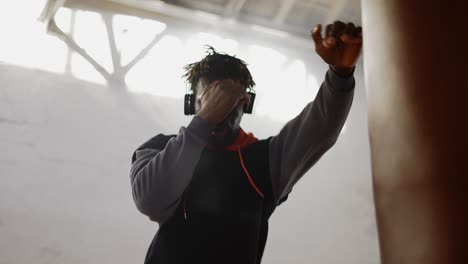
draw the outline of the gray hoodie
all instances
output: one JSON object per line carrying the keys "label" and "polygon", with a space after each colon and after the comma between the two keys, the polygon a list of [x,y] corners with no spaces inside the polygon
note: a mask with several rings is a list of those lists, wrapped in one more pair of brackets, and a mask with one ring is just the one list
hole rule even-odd
{"label": "gray hoodie", "polygon": [[[327,73],[315,99],[311,103],[307,104],[300,114],[286,124],[277,135],[271,138],[269,148],[270,174],[274,197],[277,203],[288,195],[298,180],[316,163],[325,152],[333,146],[337,139],[348,115],[353,99],[355,81],[353,76],[345,77],[338,76],[331,68]],[[210,135],[210,126],[202,119],[195,116],[187,127],[181,127],[178,135],[168,141],[164,149],[142,149],[135,152],[136,159],[132,164],[130,173],[133,198],[138,209],[152,220],[161,223],[167,220],[174,212],[179,204],[182,194],[191,181],[193,171],[207,142]]]}

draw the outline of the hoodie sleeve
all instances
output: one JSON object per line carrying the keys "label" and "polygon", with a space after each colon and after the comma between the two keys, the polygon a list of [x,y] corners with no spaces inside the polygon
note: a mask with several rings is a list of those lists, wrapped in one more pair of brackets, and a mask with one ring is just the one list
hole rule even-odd
{"label": "hoodie sleeve", "polygon": [[208,139],[211,127],[201,118],[195,116],[186,128],[182,127],[179,134],[175,137],[171,138],[164,147],[157,149],[146,143],[134,153],[130,174],[133,197],[135,203],[140,212],[146,215],[152,220],[161,223],[168,219],[176,209],[180,201],[181,196],[190,182],[192,177],[193,171],[199,159],[204,146]]}
{"label": "hoodie sleeve", "polygon": [[269,148],[270,174],[273,190],[273,194],[277,204],[281,203],[288,195],[297,181],[318,161],[325,152],[333,146],[337,139],[349,113],[353,98],[354,92],[355,80],[353,75],[346,77],[340,77],[333,70],[329,69],[315,99],[305,107],[299,115],[287,123],[281,130],[278,135],[271,138]]}

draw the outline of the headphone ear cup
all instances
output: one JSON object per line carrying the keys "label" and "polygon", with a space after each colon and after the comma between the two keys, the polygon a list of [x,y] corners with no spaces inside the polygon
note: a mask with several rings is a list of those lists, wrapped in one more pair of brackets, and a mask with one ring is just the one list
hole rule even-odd
{"label": "headphone ear cup", "polygon": [[191,94],[190,99],[190,115],[195,115],[195,95],[193,94]]}
{"label": "headphone ear cup", "polygon": [[184,98],[184,114],[186,115],[190,115],[191,113],[191,104],[193,95],[191,94],[186,94]]}
{"label": "headphone ear cup", "polygon": [[244,113],[250,114],[252,113],[255,100],[255,95],[256,97],[255,93],[251,92],[248,92],[248,93],[250,96],[250,101],[248,106],[244,105]]}

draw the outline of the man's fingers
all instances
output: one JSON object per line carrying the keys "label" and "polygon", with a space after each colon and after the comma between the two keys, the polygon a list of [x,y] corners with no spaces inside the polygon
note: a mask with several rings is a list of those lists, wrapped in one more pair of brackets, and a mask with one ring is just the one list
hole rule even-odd
{"label": "man's fingers", "polygon": [[215,86],[219,85],[220,81],[218,80],[216,80],[212,82],[209,86],[209,88],[215,87]]}
{"label": "man's fingers", "polygon": [[345,27],[344,32],[343,30],[343,34],[345,34],[351,37],[354,37],[355,35],[356,28],[354,24],[352,23],[348,23]]}
{"label": "man's fingers", "polygon": [[204,90],[203,91],[203,95],[204,95],[210,92],[218,83],[218,81],[214,81],[212,82],[206,86]]}
{"label": "man's fingers", "polygon": [[355,23],[350,22],[346,24],[346,26],[347,30],[356,28],[354,24]]}
{"label": "man's fingers", "polygon": [[207,85],[206,87],[203,91],[200,97],[200,101],[202,101],[206,100],[206,97],[208,97],[213,93],[213,89],[220,83],[218,82],[220,81],[216,80]]}
{"label": "man's fingers", "polygon": [[341,41],[346,44],[355,44],[353,45],[361,44],[362,42],[362,36],[356,37],[352,35],[348,34],[343,34],[340,38]]}
{"label": "man's fingers", "polygon": [[354,37],[362,37],[362,27],[358,26],[360,27],[356,27],[353,33]]}
{"label": "man's fingers", "polygon": [[332,36],[331,35],[332,25],[327,25],[327,29],[328,35],[326,38],[322,38],[321,31],[322,27],[319,23],[313,30],[311,34],[315,44],[316,50],[318,51],[329,48],[334,47],[336,44],[336,39]]}
{"label": "man's fingers", "polygon": [[348,23],[339,38],[343,43],[348,44],[358,44],[362,43],[362,29],[361,27],[357,27],[352,23]]}
{"label": "man's fingers", "polygon": [[326,36],[324,40],[322,40],[322,46],[325,48],[332,48],[336,46],[337,44],[339,33],[344,30],[345,26],[344,22],[336,21],[335,20],[334,24],[330,24],[326,26]]}
{"label": "man's fingers", "polygon": [[326,27],[325,32],[325,36],[326,38],[334,36],[333,35],[333,24],[328,24]]}
{"label": "man's fingers", "polygon": [[332,32],[331,35],[336,38],[340,38],[338,37],[345,32],[346,28],[346,24],[340,21],[335,21],[333,24],[332,28]]}
{"label": "man's fingers", "polygon": [[323,43],[322,41],[324,47],[327,48],[331,48],[335,46],[336,46],[337,42],[337,40],[333,37],[327,37],[327,38],[323,40]]}
{"label": "man's fingers", "polygon": [[209,91],[210,90],[211,90],[219,84],[219,82],[220,81],[216,80],[207,85],[205,89],[204,90],[205,93]]}
{"label": "man's fingers", "polygon": [[222,80],[220,83],[220,87],[221,87],[224,93],[234,96],[239,98],[245,94],[245,87],[243,87],[243,85],[230,79],[225,79],[227,80]]}
{"label": "man's fingers", "polygon": [[322,28],[321,24],[319,24],[312,30],[311,35],[316,47],[316,49],[320,49],[323,48],[322,40],[323,41],[321,34]]}

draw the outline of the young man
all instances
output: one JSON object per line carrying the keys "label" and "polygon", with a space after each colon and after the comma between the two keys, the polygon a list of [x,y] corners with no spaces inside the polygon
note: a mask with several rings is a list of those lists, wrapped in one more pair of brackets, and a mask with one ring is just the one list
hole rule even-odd
{"label": "young man", "polygon": [[133,197],[138,209],[152,220],[158,222],[160,227],[148,251],[145,263],[224,263],[249,264],[260,263],[267,239],[269,218],[277,206],[286,199],[293,186],[319,159],[336,141],[349,112],[353,97],[355,83],[353,74],[362,46],[361,28],[349,23],[336,22],[326,27],[326,38],[321,37],[321,24],[313,30],[312,35],[318,55],[330,66],[315,100],[307,105],[299,115],[284,126],[278,135],[258,141],[252,134],[245,133],[240,127],[241,117],[250,104],[250,94],[245,91],[255,85],[248,69],[243,61],[225,54],[220,54],[211,49],[208,55],[201,61],[188,65],[186,76],[192,88],[194,98],[192,111],[196,114],[186,128],[182,127],[177,135],[157,135],[138,148],[132,156],[131,180]]}

